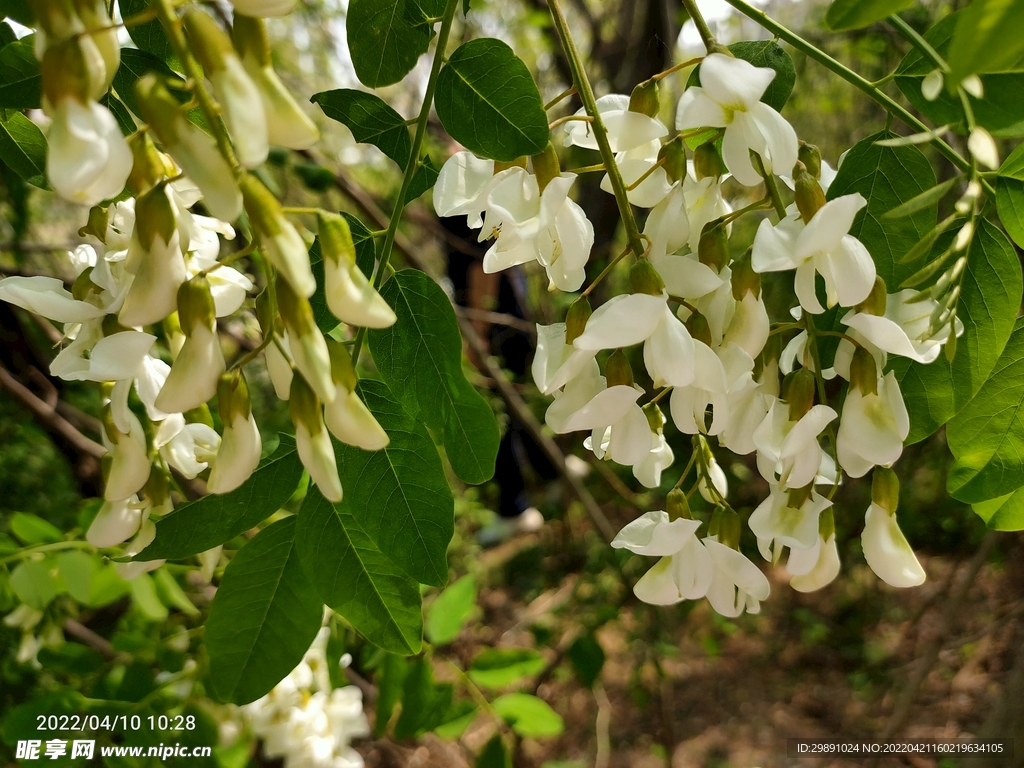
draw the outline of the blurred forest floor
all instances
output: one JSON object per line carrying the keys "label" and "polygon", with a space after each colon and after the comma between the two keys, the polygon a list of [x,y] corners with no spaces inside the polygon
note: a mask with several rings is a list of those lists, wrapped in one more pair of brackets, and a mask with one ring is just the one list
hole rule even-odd
{"label": "blurred forest floor", "polygon": [[[595,633],[607,657],[598,683],[588,691],[566,665],[556,666],[561,654],[555,647],[545,650],[552,674],[535,690],[565,718],[566,730],[557,740],[524,741],[514,764],[519,768],[743,768],[889,766],[1024,766],[1024,577],[1024,535],[990,537],[980,551],[963,560],[951,555],[921,556],[930,579],[919,589],[897,591],[881,584],[863,563],[845,567],[842,577],[819,593],[798,594],[773,572],[771,598],[762,605],[762,614],[730,621],[717,616],[704,601],[665,609],[630,604]],[[525,600],[545,574],[565,573],[554,560],[564,531],[554,522],[538,535],[523,537],[482,555],[481,564],[501,583],[480,591],[483,614],[444,654],[465,669],[483,647],[543,647],[546,633],[573,632],[572,596],[585,605],[589,596],[572,573]],[[969,761],[909,755],[900,759],[790,759],[786,753],[788,737],[870,739],[887,737],[932,739],[1007,738],[1016,740],[1016,758]],[[370,768],[460,768],[466,764],[454,746],[428,736],[417,750],[375,741],[357,745]],[[487,718],[478,718],[463,736],[463,745],[477,752],[495,732]]]}

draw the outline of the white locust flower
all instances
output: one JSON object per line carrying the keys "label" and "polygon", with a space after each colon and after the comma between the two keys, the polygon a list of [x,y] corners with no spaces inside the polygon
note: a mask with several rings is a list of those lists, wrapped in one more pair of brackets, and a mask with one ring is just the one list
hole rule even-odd
{"label": "white locust flower", "polygon": [[596,352],[589,350],[581,350],[566,342],[567,334],[567,323],[556,323],[548,326],[537,325],[537,346],[531,368],[531,372],[536,386],[541,393],[550,395],[565,386],[567,382],[578,374],[588,362],[595,357]]}
{"label": "white locust flower", "polygon": [[819,539],[819,517],[824,511],[832,506],[832,502],[809,488],[800,488],[789,491],[784,490],[774,483],[770,483],[771,493],[751,514],[748,524],[758,540],[759,549],[766,560],[773,560],[772,551],[773,545],[776,555],[784,546],[794,550],[806,550],[812,548]]}
{"label": "white locust flower", "polygon": [[[598,99],[596,105],[607,134],[612,151],[616,153],[628,152],[642,147],[667,136],[668,130],[661,122],[643,113],[630,110],[630,96],[618,94],[608,94]],[[598,149],[596,137],[589,121],[571,121],[566,124],[567,135],[565,141],[565,146],[573,145],[588,149]],[[578,117],[586,117],[586,110],[581,108],[574,116]]]}
{"label": "white locust flower", "polygon": [[644,487],[653,489],[660,487],[662,474],[667,469],[673,464],[675,455],[664,436],[662,429],[658,429],[653,435],[653,441],[651,450],[643,460],[632,467],[633,475]]}
{"label": "white locust flower", "polygon": [[357,326],[377,329],[392,326],[397,319],[394,312],[371,284],[356,263],[356,252],[349,225],[342,215],[320,212],[318,230],[325,271],[325,292],[327,304],[333,315],[343,322]]}
{"label": "white locust flower", "polygon": [[82,103],[70,95],[56,104],[48,136],[47,177],[55,190],[68,201],[85,206],[93,206],[118,195],[123,189],[132,165],[131,153],[115,119],[106,107],[92,101]]}
{"label": "white locust flower", "polygon": [[183,413],[208,402],[216,393],[218,381],[226,368],[218,334],[213,300],[208,281],[205,276],[199,276],[183,284],[178,292],[178,312],[181,326],[186,339],[155,402],[156,408],[166,413]]}
{"label": "white locust flower", "polygon": [[277,294],[280,316],[288,335],[289,348],[295,367],[321,400],[327,404],[336,398],[336,388],[332,378],[330,354],[323,334],[317,326],[308,300],[296,295],[292,290],[288,282],[279,277],[277,281]]}
{"label": "white locust flower", "polygon": [[148,453],[145,433],[141,424],[135,414],[129,414],[129,433],[122,433],[110,422],[106,424],[102,434],[104,444],[111,455],[111,461],[109,473],[106,478],[104,497],[107,501],[121,501],[130,497],[140,490],[148,480],[151,468]]}
{"label": "white locust flower", "polygon": [[803,410],[803,414],[793,420],[790,414],[793,400],[797,397],[794,393],[796,378],[790,385],[790,404],[779,401],[773,402],[763,422],[753,433],[753,441],[757,450],[757,464],[762,476],[770,482],[778,481],[782,489],[802,488],[815,481],[822,467],[825,455],[818,441],[818,437],[828,424],[836,418],[837,414],[831,407],[824,405],[815,405],[805,409],[801,407],[797,411]]}
{"label": "white locust flower", "polygon": [[[143,511],[147,516],[135,537],[125,549],[123,556],[128,557],[133,557],[141,552],[152,543],[156,535],[156,525],[154,520],[148,517],[149,509]],[[146,573],[156,570],[164,564],[165,560],[158,560],[147,561],[143,560],[116,563],[115,568],[119,576],[127,581],[131,581]]]}
{"label": "white locust flower", "polygon": [[509,168],[496,174],[494,161],[480,158],[467,151],[461,151],[451,156],[441,168],[432,193],[434,208],[439,217],[466,215],[469,228],[477,229],[483,226],[483,216],[487,208],[487,200],[491,190],[514,170]]}
{"label": "white locust flower", "polygon": [[287,401],[290,396],[291,383],[294,372],[290,360],[290,346],[286,335],[276,335],[272,343],[268,345],[265,351],[265,359],[268,371],[276,396],[281,400]]}
{"label": "white locust flower", "polygon": [[205,205],[213,216],[225,222],[231,222],[238,218],[242,209],[242,196],[234,173],[220,153],[212,137],[190,122],[178,103],[153,73],[141,77],[136,85],[137,100],[143,117],[175,161],[202,192]]}
{"label": "white locust flower", "polygon": [[[862,338],[883,352],[909,358],[917,362],[928,364],[937,359],[943,345],[949,340],[951,331],[950,324],[946,323],[932,335],[928,336],[932,316],[939,305],[934,299],[922,297],[920,292],[912,289],[906,289],[887,296],[884,308],[884,314],[878,315],[859,309],[849,312],[840,321],[857,332]],[[956,323],[956,335],[960,336],[965,328],[958,317]]]}
{"label": "white locust flower", "polygon": [[[730,419],[727,426],[718,436],[719,444],[740,455],[746,455],[755,451],[754,433],[764,420],[778,392],[778,371],[776,365],[766,365],[759,379],[754,379],[752,369],[738,374],[731,380],[728,397]],[[727,366],[727,377],[730,372]]]}
{"label": "white locust flower", "polygon": [[211,16],[195,7],[184,14],[184,24],[192,50],[200,61],[204,72],[211,82],[221,110],[221,115],[230,136],[239,161],[244,167],[251,168],[261,165],[267,158],[269,150],[267,126],[262,99],[256,86],[244,68],[228,37],[217,25]]}
{"label": "white locust flower", "polygon": [[241,58],[243,66],[255,85],[261,98],[265,115],[268,141],[272,145],[298,150],[310,149],[319,139],[319,132],[316,126],[302,110],[282,83],[272,65],[269,43],[264,22],[260,19],[238,13],[233,18],[232,38]]}
{"label": "white locust flower", "polygon": [[705,596],[711,583],[713,568],[711,557],[704,545],[695,535],[702,522],[682,517],[671,521],[668,512],[659,510],[648,512],[625,526],[612,541],[612,548],[625,549],[637,554],[662,558],[634,585],[634,592],[641,601],[655,605],[671,605],[681,601],[699,599]]}
{"label": "white locust flower", "polygon": [[740,552],[718,541],[716,536],[709,536],[702,541],[711,559],[713,567],[712,578],[706,596],[713,609],[722,616],[734,618],[745,612],[755,614],[760,612],[760,603],[768,598],[770,591],[770,584],[759,568]]}
{"label": "white locust flower", "polygon": [[234,371],[221,377],[218,387],[218,403],[223,429],[223,435],[217,455],[213,460],[207,487],[211,493],[220,494],[229,492],[237,488],[248,479],[259,464],[262,448],[261,436],[252,413],[252,406],[246,382],[241,371]]}
{"label": "white locust flower", "polygon": [[158,449],[163,459],[183,476],[192,480],[201,472],[207,468],[217,453],[222,439],[211,426],[198,422],[187,423],[184,416],[179,413],[174,413],[159,423],[154,438],[154,447]]}
{"label": "white locust flower", "polygon": [[316,282],[313,276],[306,245],[294,227],[286,218],[279,203],[265,186],[253,175],[248,174],[241,180],[241,187],[245,202],[245,209],[255,230],[259,234],[263,250],[280,275],[298,296],[305,298],[312,296],[316,288]]}
{"label": "white locust flower", "polygon": [[101,549],[116,546],[128,540],[138,531],[141,524],[142,511],[136,497],[134,495],[119,501],[106,501],[101,507],[86,533],[86,540],[94,546]]}
{"label": "white locust flower", "polygon": [[357,379],[355,370],[348,352],[343,345],[332,340],[328,344],[332,368],[332,374],[337,391],[336,398],[325,406],[324,421],[331,433],[341,442],[369,451],[383,450],[389,443],[389,437],[355,391]]}
{"label": "white locust flower", "polygon": [[894,372],[890,371],[883,378],[877,375],[874,361],[867,351],[858,348],[851,366],[851,382],[843,408],[837,436],[837,457],[842,468],[853,478],[862,477],[874,466],[891,466],[900,456],[910,429],[909,415]]}
{"label": "white locust flower", "polygon": [[[729,385],[725,369],[719,356],[706,343],[694,339],[694,379],[690,384],[673,388],[670,401],[670,411],[676,427],[683,433],[717,435],[727,428],[730,420],[728,395]],[[712,405],[712,418],[710,426],[706,422],[706,409]]]}
{"label": "white locust flower", "polygon": [[14,305],[59,323],[79,323],[103,317],[105,313],[103,309],[85,301],[76,299],[73,294],[65,289],[62,281],[56,278],[41,276],[24,277],[20,276],[12,276],[0,280],[0,299]]}
{"label": "white locust flower", "polygon": [[[626,347],[643,342],[645,346],[644,357],[648,372],[657,384],[682,387],[693,383],[695,375],[695,344],[686,327],[667,305],[667,294],[634,293],[615,297],[597,309],[587,323],[585,332],[573,342],[577,349],[593,351]],[[644,259],[637,264],[651,266]]]}
{"label": "white locust flower", "polygon": [[925,580],[926,575],[910,545],[898,525],[895,515],[876,503],[872,503],[866,512],[864,529],[861,536],[862,547],[866,561],[877,576],[891,586],[901,588],[920,586]]}
{"label": "white locust flower", "polygon": [[683,131],[704,127],[725,127],[722,149],[723,158],[729,170],[742,185],[757,186],[763,179],[750,161],[749,151],[759,154],[766,171],[788,173],[798,160],[798,143],[795,131],[777,111],[760,100],[777,73],[772,69],[755,67],[746,61],[721,54],[713,53],[704,58],[700,70],[701,86],[687,88],[677,108],[676,129]]}
{"label": "white locust flower", "polygon": [[187,277],[175,207],[165,186],[153,187],[138,198],[136,205],[136,225],[125,266],[128,272],[135,275],[118,315],[119,322],[129,328],[158,323],[176,310],[178,290]]}
{"label": "white locust flower", "polygon": [[816,591],[828,585],[837,577],[841,565],[834,532],[825,540],[819,535],[814,546],[807,550],[791,549],[785,568],[791,576],[790,585],[794,590],[805,593]]}
{"label": "white locust flower", "polygon": [[343,490],[338,473],[335,454],[330,434],[324,423],[320,402],[313,391],[301,376],[297,376],[293,379],[289,404],[290,413],[295,427],[297,450],[302,463],[325,498],[336,503],[342,500]]}
{"label": "white locust flower", "polygon": [[596,395],[562,424],[560,433],[584,430],[591,430],[590,447],[599,459],[607,455],[615,462],[625,466],[632,466],[641,462],[647,457],[653,446],[653,438],[646,416],[636,401],[643,392],[639,387],[618,385],[609,387]]}
{"label": "white locust flower", "polygon": [[774,227],[767,219],[762,221],[755,236],[752,253],[752,268],[759,273],[796,269],[794,289],[804,310],[816,315],[825,311],[817,299],[815,288],[815,276],[820,273],[825,283],[828,305],[854,306],[867,298],[875,282],[876,270],[871,255],[860,241],[848,233],[858,211],[865,207],[866,201],[858,192],[829,201],[817,211],[805,226],[798,214],[788,216]]}

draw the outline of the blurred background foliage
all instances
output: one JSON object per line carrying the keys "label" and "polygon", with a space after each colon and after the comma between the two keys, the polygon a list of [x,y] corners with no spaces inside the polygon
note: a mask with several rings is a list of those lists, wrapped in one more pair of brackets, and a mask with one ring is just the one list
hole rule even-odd
{"label": "blurred background foliage", "polygon": [[[437,680],[456,683],[461,701],[481,692],[452,671],[471,669],[482,651],[491,647],[531,649],[527,665],[496,689],[533,692],[552,705],[564,724],[550,734],[516,738],[515,766],[784,766],[785,737],[794,736],[1016,736],[1024,746],[1024,547],[1020,534],[988,535],[980,518],[944,492],[949,455],[941,432],[906,451],[897,468],[902,482],[900,525],[930,573],[925,587],[898,593],[879,584],[863,563],[858,536],[870,495],[867,483],[847,482],[836,497],[837,538],[844,567],[841,578],[820,593],[801,596],[777,581],[762,615],[723,620],[701,602],[658,609],[635,602],[622,581],[640,576],[648,563],[607,548],[561,483],[533,482],[532,499],[549,522],[543,531],[482,551],[473,535],[493,519],[498,492],[493,485],[456,489],[457,529],[449,555],[453,580],[469,577],[440,598],[428,595],[428,629]],[[193,712],[201,719],[194,743],[220,745],[208,764],[232,768],[266,763],[236,712],[204,696],[201,622],[214,592],[192,565],[167,566],[164,575],[125,585],[97,558],[86,568],[100,591],[81,600],[74,584],[60,584],[35,633],[38,664],[25,657],[23,630],[0,623],[0,763],[14,762],[11,735],[29,714],[81,706],[81,698],[119,700],[133,713]],[[82,535],[94,511],[100,463],[76,447],[53,417],[96,439],[100,399],[95,387],[52,380],[46,374],[57,338],[24,312],[1,305],[0,364],[51,410],[35,411],[0,387],[0,562],[19,546]],[[703,50],[676,0],[574,0],[569,7],[599,93],[628,92],[635,83]],[[264,176],[288,204],[349,211],[371,224],[371,211],[396,193],[401,179],[374,147],[357,147],[349,132],[309,106],[325,137],[314,153],[274,153]],[[59,250],[75,241],[83,213],[23,184],[0,160],[0,273],[68,275]],[[299,96],[357,84],[345,44],[345,0],[303,0],[295,14],[271,24],[276,69]],[[799,83],[784,113],[802,137],[814,140],[834,168],[843,150],[885,126],[885,113],[863,95],[793,51]],[[546,101],[565,89],[567,77],[542,0],[473,0],[462,38],[491,35],[508,41],[537,74]],[[827,32],[822,23],[826,2],[768,0],[767,12],[873,82],[894,71],[908,46],[882,24],[844,36]],[[369,765],[459,766],[483,751],[496,726],[487,717],[441,728],[447,742],[395,733],[357,745]],[[586,483],[616,528],[646,509],[658,509],[675,476],[666,472],[666,488],[635,494],[628,469],[593,463]],[[328,657],[354,656],[348,675],[333,663],[335,683],[360,682],[372,717],[394,663],[336,622]],[[612,200],[591,175],[581,178],[577,196],[598,230],[594,271],[622,244]],[[402,234],[437,273],[445,273],[445,235],[424,197],[409,212]],[[289,425],[260,362],[248,371],[259,426],[269,436]],[[716,1],[700,4],[723,42],[760,38],[765,32]],[[752,509],[768,492],[751,463],[725,465],[737,509]],[[543,275],[527,273],[527,319],[544,323],[563,316],[565,298],[548,294]],[[384,95],[401,114],[412,115],[420,101],[427,61]],[[912,6],[904,18],[921,32],[957,5],[929,2]],[[781,318],[789,308],[788,288],[765,281],[771,316]],[[688,71],[667,80],[662,102],[668,123]],[[515,382],[538,417],[546,402],[525,379]],[[0,614],[16,605],[6,570],[0,577]],[[689,439],[667,427],[679,463],[689,457]],[[452,150],[437,141],[439,128],[427,148],[438,167]],[[230,327],[228,344],[252,344],[252,328]],[[590,456],[573,437],[561,441],[565,451]],[[591,162],[566,150],[565,168]],[[743,549],[757,559],[752,538]],[[489,396],[499,414],[505,403]],[[486,376],[469,372],[485,388]]]}

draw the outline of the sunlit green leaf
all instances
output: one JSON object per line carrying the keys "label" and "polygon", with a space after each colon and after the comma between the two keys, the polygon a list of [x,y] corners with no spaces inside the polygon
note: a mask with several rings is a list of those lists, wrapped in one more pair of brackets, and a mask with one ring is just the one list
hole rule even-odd
{"label": "sunlit green leaf", "polygon": [[986,523],[990,529],[1004,531],[1017,531],[1024,530],[1024,487],[1013,492],[991,500],[972,504],[973,509]]}
{"label": "sunlit green leaf", "polygon": [[409,130],[403,118],[389,105],[376,95],[351,89],[338,89],[315,94],[310,100],[320,106],[327,117],[342,123],[350,129],[357,142],[373,144],[403,169],[408,165],[411,149]]}
{"label": "sunlit green leaf", "polygon": [[975,73],[998,72],[1018,63],[1024,51],[1024,0],[974,0],[959,15],[949,48],[948,61],[954,76],[961,79]]}
{"label": "sunlit green leaf", "polygon": [[510,693],[500,697],[492,703],[493,708],[520,736],[537,738],[558,736],[564,729],[564,720],[547,703],[535,696],[522,693]]}
{"label": "sunlit green leaf", "polygon": [[48,561],[26,560],[18,564],[11,573],[9,584],[11,588],[20,601],[37,610],[42,610],[53,600],[57,593],[56,581],[51,573],[51,565]]}
{"label": "sunlit green leaf", "polygon": [[439,595],[431,604],[427,612],[426,633],[430,642],[436,645],[443,645],[452,641],[458,636],[465,624],[476,611],[477,588],[475,579],[468,574],[452,584]]}
{"label": "sunlit green leaf", "polygon": [[545,667],[544,658],[535,650],[524,648],[488,648],[478,654],[468,672],[471,679],[480,686],[491,688],[501,688],[511,684],[525,677],[537,674]]}
{"label": "sunlit green leaf", "polygon": [[1024,144],[1016,148],[1007,158],[1000,170],[996,182],[996,200],[999,217],[1007,232],[1018,246],[1024,247]]}
{"label": "sunlit green leaf", "polygon": [[898,13],[914,5],[917,0],[833,0],[827,11],[825,19],[827,26],[836,31],[842,31],[861,28],[882,20],[892,14]]}
{"label": "sunlit green leaf", "polygon": [[11,532],[26,545],[33,545],[57,542],[63,540],[63,535],[59,529],[51,523],[35,515],[20,512],[16,512],[10,517],[9,524]]}
{"label": "sunlit green leaf", "polygon": [[375,88],[396,83],[412,70],[420,56],[427,51],[432,31],[425,22],[422,11],[414,0],[350,0],[346,22],[348,45],[357,77],[364,85]]}

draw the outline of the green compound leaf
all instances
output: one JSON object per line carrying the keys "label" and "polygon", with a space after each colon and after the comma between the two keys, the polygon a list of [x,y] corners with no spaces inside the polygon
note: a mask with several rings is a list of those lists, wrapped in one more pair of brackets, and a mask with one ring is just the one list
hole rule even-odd
{"label": "green compound leaf", "polygon": [[522,693],[512,693],[501,696],[492,703],[494,711],[507,722],[515,732],[524,737],[552,737],[561,734],[564,729],[564,721],[547,703],[535,696]]}
{"label": "green compound leaf", "polygon": [[382,377],[405,409],[423,420],[428,427],[440,436],[453,470],[465,483],[482,484],[493,475],[499,440],[497,424],[491,407],[466,379],[462,369],[462,342],[454,312],[446,294],[428,275],[416,270],[401,270],[381,288],[381,294],[398,316],[397,322],[391,328],[370,331],[368,337],[374,359]]}
{"label": "green compound leaf", "polygon": [[1024,486],[1024,322],[1019,320],[989,378],[976,395],[947,425],[947,440],[955,461],[948,476],[947,489],[954,498],[971,503],[979,503],[1005,496]]}
{"label": "green compound leaf", "polygon": [[468,672],[470,678],[478,685],[489,688],[503,688],[525,677],[539,673],[546,665],[543,657],[536,650],[524,648],[488,648],[481,652],[474,660]]}
{"label": "green compound leaf", "polygon": [[263,460],[250,478],[240,488],[223,495],[210,495],[182,505],[156,523],[156,539],[134,559],[140,560],[180,559],[192,556],[223,544],[243,532],[252,528],[278,511],[296,490],[302,475],[302,467],[292,437],[282,435],[280,444],[273,455]]}
{"label": "green compound leaf", "polygon": [[301,564],[295,545],[296,518],[292,516],[276,522],[262,531],[242,548],[228,566],[212,604],[206,626],[205,643],[210,659],[210,678],[218,698],[240,705],[251,702],[267,693],[301,661],[321,626],[323,605]]}
{"label": "green compound leaf", "polygon": [[959,80],[972,74],[1003,71],[1018,64],[1024,51],[1024,0],[975,0],[960,13],[950,44],[947,59],[953,74]]}
{"label": "green compound leaf", "polygon": [[[792,93],[796,80],[796,72],[792,59],[786,51],[774,41],[766,41],[741,41],[728,46],[729,50],[738,58],[745,60],[757,67],[774,69],[776,75],[760,100],[780,112]],[[699,65],[690,75],[687,86],[700,86]],[[704,135],[693,137],[693,144],[688,139],[688,145],[695,147],[707,140]],[[713,129],[708,132],[709,136],[717,133],[719,129]]]}
{"label": "green compound leaf", "polygon": [[418,4],[412,0],[350,0],[346,22],[348,43],[357,78],[366,86],[376,88],[396,83],[412,70],[420,56],[427,51],[432,32]]}
{"label": "green compound leaf", "polygon": [[411,142],[408,128],[403,118],[396,111],[380,98],[372,94],[352,89],[338,89],[315,94],[310,100],[319,105],[326,116],[348,126],[357,142],[373,144],[403,169],[408,165],[411,152]]}
{"label": "green compound leaf", "polygon": [[826,13],[825,22],[828,27],[835,31],[843,31],[862,28],[884,19],[888,16],[904,10],[914,5],[917,0],[833,0]]}
{"label": "green compound leaf", "polygon": [[478,156],[510,163],[518,157],[540,153],[549,143],[548,121],[538,89],[528,69],[507,44],[493,38],[482,38],[466,42],[454,52],[438,76],[434,106],[441,123],[452,137]]}
{"label": "green compound leaf", "polygon": [[381,451],[369,452],[335,442],[340,477],[344,491],[344,501],[361,528],[393,564],[419,582],[441,587],[449,580],[446,553],[454,531],[454,504],[450,488],[435,446],[423,424],[404,410],[383,382],[362,380],[358,386],[359,395],[390,438],[389,446]]}
{"label": "green compound leaf", "polygon": [[[985,98],[977,99],[968,95],[976,121],[997,136],[1015,137],[1024,135],[1024,101],[1019,97],[1024,90],[1024,73],[1019,66],[1015,71],[981,74]],[[962,104],[958,96],[944,88],[934,101],[925,100],[921,90],[922,80],[936,67],[914,47],[896,69],[896,84],[915,108],[937,125],[952,125],[958,132],[966,133]],[[963,12],[957,12],[942,19],[925,33],[924,37],[940,55],[945,56],[949,51],[951,39]]]}
{"label": "green compound leaf", "polygon": [[345,619],[370,642],[387,651],[398,654],[411,655],[419,652],[421,646],[422,620],[420,590],[416,581],[401,574],[358,524],[346,498],[337,506],[326,500],[315,487],[307,494],[300,512],[296,536],[297,546],[306,571],[322,600]]}
{"label": "green compound leaf", "polygon": [[19,40],[8,44],[0,48],[0,109],[17,110],[39,108],[41,103],[41,76],[38,62],[34,53],[34,35],[29,35]]}
{"label": "green compound leaf", "polygon": [[938,206],[933,202],[910,215],[898,218],[887,218],[886,214],[936,186],[934,171],[925,156],[917,146],[878,146],[875,142],[894,137],[893,133],[881,132],[868,137],[859,142],[848,152],[827,194],[829,200],[853,193],[860,193],[867,201],[867,205],[857,216],[849,232],[865,245],[875,261],[878,275],[883,278],[890,292],[919,268],[915,263],[902,264],[898,261],[935,226]]}
{"label": "green compound leaf", "polygon": [[477,588],[475,578],[467,575],[452,584],[436,598],[427,611],[426,634],[431,643],[435,645],[445,645],[457,637],[465,624],[474,614],[476,610]]}
{"label": "green compound leaf", "polygon": [[28,118],[20,112],[12,111],[4,112],[0,110],[0,156],[9,167],[29,184],[44,189],[49,189],[45,174],[47,143],[40,129]]}
{"label": "green compound leaf", "polygon": [[[910,443],[917,442],[930,435],[967,405],[990,376],[1012,332],[1022,293],[1022,280],[1020,262],[1012,245],[1003,233],[983,219],[970,247],[968,265],[964,274],[958,314],[964,325],[964,334],[958,339],[957,352],[951,365],[943,355],[929,365],[922,365],[903,358],[890,358],[892,369],[896,372],[911,419]],[[954,233],[948,232],[938,241],[935,252],[940,253],[948,246]]]}
{"label": "green compound leaf", "polygon": [[1024,247],[1024,145],[1020,145],[1012,152],[999,170],[999,175],[996,179],[996,201],[999,218],[1009,235],[1018,246]]}
{"label": "green compound leaf", "polygon": [[985,522],[990,529],[1009,532],[1024,530],[1024,487],[1011,493],[988,501],[973,504],[973,509]]}

